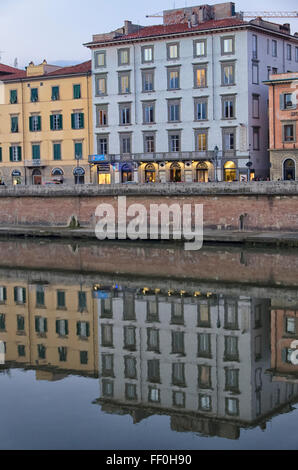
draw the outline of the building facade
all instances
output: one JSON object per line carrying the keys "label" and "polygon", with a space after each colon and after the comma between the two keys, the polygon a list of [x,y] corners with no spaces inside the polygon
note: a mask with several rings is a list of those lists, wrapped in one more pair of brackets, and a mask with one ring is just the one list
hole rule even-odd
{"label": "building facade", "polygon": [[[269,86],[269,108],[270,130],[270,171],[272,180],[298,180],[298,109],[297,105],[298,101],[298,72],[274,75],[270,76],[270,80],[266,82]],[[296,48],[296,58],[298,61],[298,51]]]}
{"label": "building facade", "polygon": [[229,2],[223,4],[164,11],[162,25],[143,27],[126,21],[124,26],[111,33],[94,35],[92,42],[85,44],[92,52],[94,149],[97,156],[90,158],[97,181],[101,183],[138,181],[143,182],[206,182],[210,180],[246,180],[255,176],[265,177],[269,176],[268,130],[268,89],[263,83],[271,73],[285,72],[298,70],[298,35],[291,36],[289,24],[280,25],[257,19],[246,23],[236,11],[234,3]]}
{"label": "building facade", "polygon": [[61,67],[50,65],[45,61],[39,65],[29,64],[25,71],[14,69],[0,65],[0,167],[0,178],[6,185],[17,184],[39,185],[46,183],[64,183],[69,184],[90,183],[90,167],[87,157],[93,153],[91,90],[91,65],[90,61],[71,67]]}

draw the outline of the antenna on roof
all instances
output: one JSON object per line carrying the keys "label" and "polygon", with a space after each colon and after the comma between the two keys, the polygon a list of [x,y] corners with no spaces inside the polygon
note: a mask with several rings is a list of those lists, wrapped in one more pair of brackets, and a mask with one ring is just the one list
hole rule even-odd
{"label": "antenna on roof", "polygon": [[18,60],[17,56],[14,60],[14,67],[17,68],[18,68]]}

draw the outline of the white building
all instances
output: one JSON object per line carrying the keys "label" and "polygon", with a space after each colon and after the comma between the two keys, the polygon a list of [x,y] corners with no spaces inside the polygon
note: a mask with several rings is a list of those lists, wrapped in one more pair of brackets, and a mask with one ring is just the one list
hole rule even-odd
{"label": "white building", "polygon": [[125,21],[125,26],[111,33],[95,35],[90,43],[86,44],[92,51],[95,150],[98,155],[90,158],[90,163],[94,163],[94,180],[100,183],[135,181],[143,182],[194,181],[205,182],[209,180],[245,180],[250,176],[269,176],[268,131],[268,89],[262,82],[268,79],[270,73],[278,73],[298,70],[298,35],[291,36],[290,25],[279,25],[258,18],[248,22],[243,20],[240,14],[236,13],[234,3],[229,2],[212,6],[207,5],[164,11],[163,25],[144,27]]}

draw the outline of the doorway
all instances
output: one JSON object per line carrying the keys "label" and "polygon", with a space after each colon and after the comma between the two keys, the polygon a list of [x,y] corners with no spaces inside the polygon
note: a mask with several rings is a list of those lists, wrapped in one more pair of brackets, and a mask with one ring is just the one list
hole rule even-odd
{"label": "doorway", "polygon": [[32,184],[35,185],[41,185],[42,183],[42,178],[41,171],[36,169],[32,171]]}

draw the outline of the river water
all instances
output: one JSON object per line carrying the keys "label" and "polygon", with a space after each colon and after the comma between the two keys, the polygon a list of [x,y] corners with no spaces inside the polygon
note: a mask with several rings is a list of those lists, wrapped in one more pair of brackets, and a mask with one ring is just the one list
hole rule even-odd
{"label": "river water", "polygon": [[119,242],[77,243],[44,240],[2,239],[0,245],[0,449],[298,449],[298,348],[298,289],[298,250],[246,249],[238,247],[208,246],[197,252],[185,252],[182,246],[172,244]]}

